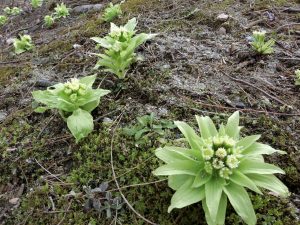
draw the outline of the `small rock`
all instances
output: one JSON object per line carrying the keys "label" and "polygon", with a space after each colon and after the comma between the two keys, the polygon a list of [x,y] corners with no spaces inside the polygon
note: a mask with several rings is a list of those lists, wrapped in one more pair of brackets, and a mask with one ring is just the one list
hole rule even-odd
{"label": "small rock", "polygon": [[158,111],[158,115],[161,116],[166,116],[168,114],[168,110],[165,108],[159,108]]}
{"label": "small rock", "polygon": [[8,38],[6,41],[7,44],[9,45],[13,43],[14,42],[14,38]]}
{"label": "small rock", "polygon": [[107,117],[104,117],[103,120],[104,123],[112,123],[113,121],[113,120]]}
{"label": "small rock", "polygon": [[7,116],[7,112],[3,111],[0,111],[0,122],[4,121],[5,120]]}
{"label": "small rock", "polygon": [[246,107],[244,103],[242,102],[236,102],[235,104],[236,108],[239,108],[244,109]]}
{"label": "small rock", "polygon": [[217,32],[219,33],[217,34],[224,35],[227,33],[227,32],[225,28],[223,27],[221,27]]}
{"label": "small rock", "polygon": [[103,4],[88,4],[90,5],[85,5],[77,6],[72,9],[72,12],[77,13],[85,13],[91,11],[99,11],[103,8]]}
{"label": "small rock", "polygon": [[45,79],[39,79],[41,80],[37,80],[34,85],[36,87],[49,87],[55,84],[55,83]]}
{"label": "small rock", "polygon": [[14,205],[18,204],[20,199],[18,198],[13,198],[9,200],[9,203]]}
{"label": "small rock", "polygon": [[219,14],[217,17],[217,20],[222,22],[226,22],[228,19],[229,17],[230,16],[224,13],[221,13],[223,14]]}

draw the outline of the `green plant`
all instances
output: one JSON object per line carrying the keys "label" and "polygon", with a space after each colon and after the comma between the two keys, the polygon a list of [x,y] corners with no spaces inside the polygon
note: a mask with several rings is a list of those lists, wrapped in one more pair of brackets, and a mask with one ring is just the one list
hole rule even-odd
{"label": "green plant", "polygon": [[2,10],[8,15],[14,15],[12,16],[19,15],[22,11],[22,9],[17,7],[9,8],[11,7],[6,7]]}
{"label": "green plant", "polygon": [[35,9],[42,6],[43,2],[43,0],[31,0],[31,4],[34,9]]}
{"label": "green plant", "polygon": [[295,85],[300,85],[300,69],[299,69],[295,71]]}
{"label": "green plant", "polygon": [[53,15],[46,15],[44,18],[44,22],[45,24],[48,28],[52,26],[54,24],[55,20],[52,16]]}
{"label": "green plant", "polygon": [[113,3],[111,3],[110,2],[109,7],[106,8],[103,16],[104,21],[109,22],[113,21],[115,18],[119,17],[122,13],[121,7],[120,4],[113,5]]}
{"label": "green plant", "polygon": [[147,134],[156,133],[160,135],[164,135],[165,131],[165,129],[172,129],[176,127],[173,122],[164,119],[158,120],[155,118],[154,113],[149,114],[151,115],[146,115],[139,117],[137,117],[138,124],[135,125],[131,127],[125,128],[123,130],[125,134],[130,136],[134,136],[135,140],[137,141],[142,138],[143,135]]}
{"label": "green plant", "polygon": [[29,35],[22,35],[24,36],[20,36],[19,40],[18,38],[14,39],[13,46],[14,44],[15,52],[16,54],[20,54],[27,51],[32,50],[34,46],[32,42],[31,36]]}
{"label": "green plant", "polygon": [[137,22],[135,18],[129,20],[125,26],[118,27],[113,23],[111,23],[110,33],[106,37],[102,38],[96,37],[90,38],[98,43],[96,48],[102,47],[106,49],[104,54],[97,54],[100,58],[96,64],[95,69],[97,69],[102,66],[108,68],[104,70],[114,74],[118,76],[119,79],[124,79],[127,71],[129,67],[132,63],[136,61],[136,54],[134,53],[135,49],[147,40],[153,38],[156,34],[148,34],[142,33],[136,35],[135,29]]}
{"label": "green plant", "polygon": [[57,4],[58,5],[54,8],[55,12],[54,11],[53,15],[55,19],[59,18],[63,18],[61,17],[65,18],[70,15],[69,12],[69,7],[68,9],[64,3],[59,4],[61,5]]}
{"label": "green plant", "polygon": [[252,37],[251,36],[252,41],[250,43],[253,49],[258,53],[263,55],[268,54],[270,54],[274,52],[273,45],[274,47],[275,41],[274,39],[270,39],[269,41],[264,40],[266,39],[266,32],[264,31],[254,31]]}
{"label": "green plant", "polygon": [[92,86],[96,78],[96,74],[79,79],[74,78],[70,81],[65,83],[60,83],[53,86],[44,91],[36,91],[32,92],[33,97],[36,102],[44,104],[47,107],[39,107],[34,110],[37,112],[43,112],[48,109],[58,109],[61,115],[65,120],[69,129],[74,137],[76,138],[76,142],[85,137],[93,130],[93,118],[90,112],[93,110],[99,105],[100,101],[100,97],[107,95],[111,91],[102,89],[92,89]]}
{"label": "green plant", "polygon": [[6,23],[8,19],[7,16],[3,15],[0,15],[0,26],[2,26]]}
{"label": "green plant", "polygon": [[262,154],[271,154],[276,152],[283,153],[267,145],[256,142],[260,137],[260,135],[254,135],[245,137],[240,139],[239,112],[235,112],[228,120],[226,127],[222,124],[218,131],[210,117],[202,117],[196,116],[201,135],[200,137],[196,133],[189,125],[184,122],[176,121],[175,123],[182,133],[189,144],[189,149],[171,146],[167,146],[156,150],[156,156],[165,162],[166,164],[156,169],[153,173],[160,176],[168,175],[168,183],[170,187],[176,191],[172,198],[168,212],[175,208],[181,208],[192,204],[201,201],[205,214],[206,220],[209,225],[220,225],[224,224],[227,205],[228,199],[237,213],[248,225],[252,225],[256,224],[256,216],[252,204],[245,187],[257,193],[262,194],[259,187],[270,190],[275,193],[282,196],[287,196],[289,192],[286,186],[278,179],[272,173],[280,173],[285,174],[283,170],[271,164],[265,163]]}

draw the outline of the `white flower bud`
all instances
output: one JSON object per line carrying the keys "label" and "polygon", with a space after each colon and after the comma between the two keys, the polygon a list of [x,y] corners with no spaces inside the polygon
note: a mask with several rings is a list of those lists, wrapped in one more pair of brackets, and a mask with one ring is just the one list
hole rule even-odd
{"label": "white flower bud", "polygon": [[213,168],[218,169],[220,169],[224,167],[224,162],[216,158],[213,160],[212,166],[213,164]]}
{"label": "white flower bud", "polygon": [[234,155],[229,155],[228,157],[227,155],[226,164],[227,166],[232,169],[235,168],[237,168],[239,164],[239,162],[238,158]]}
{"label": "white flower bud", "polygon": [[227,156],[227,152],[225,148],[218,148],[216,152],[216,156],[222,159],[226,157]]}

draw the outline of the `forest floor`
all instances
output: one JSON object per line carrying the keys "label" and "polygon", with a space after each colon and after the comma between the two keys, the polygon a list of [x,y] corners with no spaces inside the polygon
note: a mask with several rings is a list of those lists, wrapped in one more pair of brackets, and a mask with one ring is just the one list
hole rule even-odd
{"label": "forest floor", "polygon": [[[111,74],[93,69],[98,57],[91,54],[99,52],[90,38],[95,36],[102,37],[108,33],[110,25],[101,19],[103,9],[109,1],[93,0],[65,0],[66,5],[73,9],[78,6],[89,4],[104,4],[102,9],[82,13],[72,10],[70,16],[57,22],[53,28],[48,29],[43,26],[43,17],[52,11],[57,1],[48,1],[39,9],[31,11],[28,3],[14,1],[15,5],[22,7],[24,11],[21,15],[13,17],[8,24],[0,28],[0,224],[147,224],[123,202],[116,211],[116,203],[122,201],[112,173],[111,152],[117,180],[126,199],[140,215],[157,224],[168,225],[206,224],[201,204],[196,204],[168,214],[167,210],[173,192],[164,179],[156,178],[151,172],[161,164],[153,154],[156,147],[181,137],[178,129],[165,129],[162,135],[151,131],[138,140],[125,134],[123,129],[137,124],[137,117],[154,113],[158,124],[164,119],[169,121],[182,120],[196,127],[195,115],[208,115],[217,123],[224,122],[236,109],[241,112],[242,135],[263,134],[260,142],[269,144],[274,148],[284,150],[288,154],[268,156],[265,160],[281,167],[287,174],[278,176],[288,187],[291,193],[289,199],[282,199],[267,192],[262,196],[251,193],[251,197],[258,219],[258,225],[300,225],[300,89],[294,85],[294,70],[299,69],[300,55],[300,1],[292,0],[127,0],[122,4],[123,16],[113,22],[120,26],[134,17],[138,19],[138,32],[155,33],[159,35],[138,49],[144,60],[133,65],[127,75],[127,79],[121,83]],[[97,73],[96,85],[104,89],[109,89],[113,92],[101,99],[101,104],[93,113],[95,128],[91,134],[77,144],[57,112],[51,110],[41,114],[33,112],[31,91],[45,88],[59,82],[64,82],[73,77],[80,77]],[[276,39],[275,53],[268,56],[259,57],[253,53],[247,39],[254,30],[267,30],[268,37]],[[35,45],[34,51],[15,56],[10,39],[25,33],[30,34]],[[227,211],[226,224],[244,224],[230,206]],[[107,183],[112,196],[90,190],[100,186],[104,189]],[[230,17],[223,20],[217,17],[223,13]],[[0,7],[9,6],[4,2]]]}

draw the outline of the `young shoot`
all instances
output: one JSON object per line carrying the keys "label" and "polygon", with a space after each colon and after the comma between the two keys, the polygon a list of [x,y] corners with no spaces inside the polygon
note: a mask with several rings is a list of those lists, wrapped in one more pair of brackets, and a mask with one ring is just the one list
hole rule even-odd
{"label": "young shoot", "polygon": [[299,86],[300,84],[300,69],[299,69],[295,71],[295,85]]}
{"label": "young shoot", "polygon": [[32,8],[36,9],[37,8],[41,7],[43,3],[43,0],[31,0],[31,4]]}
{"label": "young shoot", "polygon": [[13,45],[14,45],[15,52],[16,54],[20,54],[27,51],[32,50],[34,46],[32,42],[31,36],[29,35],[22,35],[24,36],[20,36],[19,40],[18,38],[14,39]]}
{"label": "young shoot", "polygon": [[96,78],[96,74],[91,76],[87,76],[80,79],[74,78],[69,81],[65,83],[60,83],[50,87],[44,91],[33,91],[32,94],[35,101],[46,106],[36,108],[35,111],[41,113],[49,109],[58,109],[60,114],[67,123],[67,125],[73,136],[76,138],[76,142],[85,137],[94,129],[93,118],[91,112],[99,105],[101,96],[107,95],[111,91],[102,89],[93,89],[92,86]]}
{"label": "young shoot", "polygon": [[58,5],[54,8],[55,12],[54,11],[53,15],[55,19],[61,18],[65,18],[70,15],[69,12],[69,8],[67,8],[67,6],[63,3],[59,4],[56,4]]}
{"label": "young shoot", "polygon": [[3,15],[0,15],[0,26],[1,26],[5,25],[8,20],[7,16]]}
{"label": "young shoot", "polygon": [[264,31],[254,31],[252,37],[251,36],[252,41],[250,43],[253,49],[259,54],[264,55],[268,54],[272,54],[274,51],[273,47],[275,43],[275,40],[273,39],[269,39],[271,40],[266,41],[266,32]]}
{"label": "young shoot", "polygon": [[172,146],[166,146],[156,150],[156,156],[166,163],[156,169],[153,173],[159,176],[168,176],[168,184],[172,189],[176,191],[171,200],[171,204],[168,210],[169,213],[175,208],[182,208],[195,203],[202,201],[202,206],[204,210],[206,219],[208,225],[223,225],[225,221],[226,210],[228,201],[246,224],[251,225],[255,225],[257,219],[251,201],[245,188],[249,189],[261,195],[262,193],[260,188],[269,190],[278,195],[285,197],[289,195],[288,189],[273,173],[285,174],[283,170],[269,163],[265,163],[262,155],[269,155],[273,153],[285,153],[274,149],[268,145],[257,142],[261,135],[253,135],[241,138],[239,134],[241,129],[239,125],[239,112],[235,112],[228,120],[227,125],[223,125],[217,130],[212,120],[208,117],[203,117],[195,116],[200,130],[201,137],[185,122],[177,121],[174,123],[182,133],[189,146],[187,148]]}
{"label": "young shoot", "polygon": [[48,27],[49,28],[54,24],[55,20],[52,16],[53,15],[46,15],[44,18],[44,22],[47,28]]}
{"label": "young shoot", "polygon": [[120,4],[113,5],[113,3],[110,3],[108,7],[105,10],[103,17],[104,21],[109,22],[113,21],[115,18],[119,17],[122,13],[121,7]]}
{"label": "young shoot", "polygon": [[22,11],[22,9],[17,7],[9,8],[11,7],[5,7],[3,10],[6,14],[10,16],[14,16],[19,15]]}
{"label": "young shoot", "polygon": [[96,70],[100,67],[106,67],[105,71],[110,72],[116,75],[120,79],[124,79],[126,75],[128,69],[131,64],[137,60],[135,52],[136,48],[146,41],[154,37],[157,34],[147,34],[145,33],[137,34],[135,29],[137,22],[135,18],[129,20],[126,25],[118,27],[113,23],[111,23],[110,33],[106,37],[102,38],[96,37],[90,38],[98,43],[96,49],[101,47],[106,49],[103,54],[98,54],[99,59],[95,67]]}

